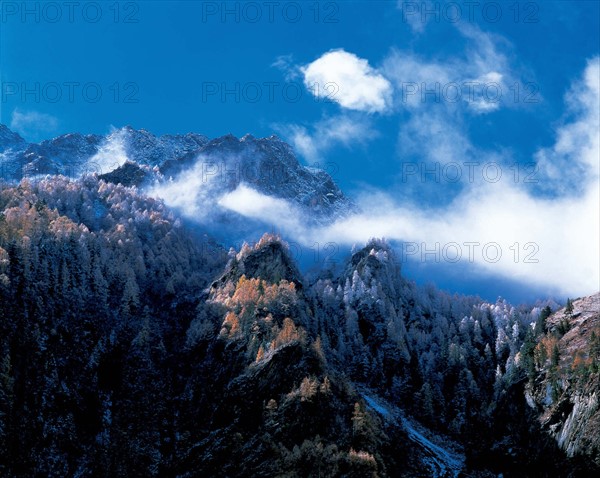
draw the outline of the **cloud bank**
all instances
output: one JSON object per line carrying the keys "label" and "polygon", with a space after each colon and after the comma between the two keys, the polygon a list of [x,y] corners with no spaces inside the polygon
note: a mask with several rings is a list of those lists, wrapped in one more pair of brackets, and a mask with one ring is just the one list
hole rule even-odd
{"label": "cloud bank", "polygon": [[[548,292],[572,296],[594,293],[600,288],[600,185],[599,181],[600,129],[598,106],[600,99],[600,59],[590,60],[581,80],[575,82],[565,99],[571,120],[557,128],[555,145],[538,151],[535,157],[541,172],[551,181],[559,181],[564,175],[577,177],[579,189],[569,194],[551,198],[534,195],[525,185],[505,176],[497,182],[476,183],[465,189],[446,207],[426,210],[418,204],[397,204],[394,199],[382,192],[366,194],[359,203],[364,212],[326,227],[307,230],[301,222],[288,221],[285,228],[297,241],[309,246],[315,242],[364,243],[371,237],[384,237],[414,243],[418,249],[407,251],[416,260],[436,260],[435,252],[437,247],[439,261],[452,262],[459,254],[474,265],[473,273],[485,273],[519,281],[525,284],[545,288]],[[280,203],[266,207],[261,205],[265,200],[243,201],[251,195],[245,188],[234,196],[239,200],[228,202],[229,207],[240,214],[277,223],[284,206]],[[443,142],[436,147],[457,151],[471,148],[468,139],[463,136],[464,144],[457,149]],[[260,205],[250,212],[252,202]],[[501,157],[501,153],[490,153],[491,157]]]}
{"label": "cloud bank", "polygon": [[[600,287],[600,194],[599,173],[600,151],[600,125],[598,107],[600,103],[600,59],[590,59],[582,80],[576,82],[566,97],[567,107],[574,119],[556,129],[556,142],[552,147],[540,150],[535,156],[541,172],[549,178],[559,181],[566,176],[577,176],[579,188],[557,198],[546,198],[532,195],[522,183],[516,183],[508,177],[496,183],[484,182],[467,189],[445,208],[424,212],[417,205],[390,207],[391,198],[381,210],[373,211],[373,205],[381,202],[369,197],[364,198],[362,206],[371,208],[368,215],[359,215],[320,231],[323,240],[365,241],[370,236],[379,236],[428,244],[431,248],[437,241],[441,244],[475,242],[482,244],[494,242],[500,244],[503,256],[496,262],[491,262],[480,254],[475,254],[474,263],[482,270],[572,296],[596,292]],[[520,253],[518,259],[510,247],[519,242]],[[537,251],[531,258],[539,262],[525,262],[525,255],[531,253]],[[524,244],[534,244],[525,251]]]}
{"label": "cloud bank", "polygon": [[293,230],[298,227],[298,220],[300,213],[295,207],[288,202],[282,199],[269,196],[261,193],[255,190],[242,182],[234,191],[224,194],[217,202],[220,206],[249,218],[260,220],[270,219],[276,225],[285,230]]}

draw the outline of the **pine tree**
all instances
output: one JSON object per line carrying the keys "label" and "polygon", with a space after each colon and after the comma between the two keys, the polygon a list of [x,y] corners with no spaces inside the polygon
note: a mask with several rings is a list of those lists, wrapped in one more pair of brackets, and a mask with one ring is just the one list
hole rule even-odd
{"label": "pine tree", "polygon": [[556,368],[559,364],[560,360],[560,351],[558,346],[558,342],[553,345],[551,356],[551,365]]}
{"label": "pine tree", "polygon": [[[535,372],[535,363],[534,354],[536,346],[535,333],[529,329],[526,334],[525,340],[521,349],[521,356],[522,364],[530,380],[534,378]],[[536,327],[537,330],[537,324]]]}
{"label": "pine tree", "polygon": [[[0,357],[0,446],[2,450],[7,450],[6,441],[10,435],[10,427],[9,423],[10,419],[14,396],[14,380],[12,376],[12,370],[10,354],[6,351]],[[0,460],[0,474],[4,474],[2,460]],[[3,346],[0,350],[5,350]]]}
{"label": "pine tree", "polygon": [[566,303],[565,310],[565,314],[569,316],[571,316],[573,312],[574,308],[572,300],[569,298],[568,298]]}
{"label": "pine tree", "polygon": [[546,305],[541,311],[536,322],[535,328],[535,332],[538,336],[546,332],[546,319],[550,316],[552,312],[550,307]]}

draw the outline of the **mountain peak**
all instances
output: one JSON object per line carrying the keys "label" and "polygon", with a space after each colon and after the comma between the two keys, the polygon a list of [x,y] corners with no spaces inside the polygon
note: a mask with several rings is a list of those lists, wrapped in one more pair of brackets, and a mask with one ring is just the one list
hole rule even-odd
{"label": "mountain peak", "polygon": [[[341,191],[326,171],[301,166],[291,146],[274,135],[262,139],[246,133],[240,140],[231,133],[212,139],[195,133],[157,136],[147,130],[125,125],[104,136],[70,133],[37,143],[30,144],[4,126],[0,130],[0,147],[8,152],[4,155],[3,162],[6,179],[18,181],[24,177],[60,174],[76,178],[85,173],[96,172],[108,181],[142,185],[156,184],[167,204],[185,207],[184,214],[200,207],[199,203],[182,205],[180,198],[170,202],[168,195],[174,190],[160,187],[171,178],[186,188],[190,179],[197,182],[203,210],[212,210],[214,214],[231,222],[232,215],[243,214],[235,209],[225,209],[219,205],[219,199],[244,184],[260,194],[285,201],[302,212],[308,222],[324,224],[345,216],[357,209]],[[109,174],[128,161],[142,168],[150,167],[145,174],[130,164],[113,174]],[[199,180],[193,176],[199,174],[198,164],[201,159],[208,164],[199,171],[205,176]],[[200,192],[209,190],[209,195]]]}
{"label": "mountain peak", "polygon": [[243,274],[248,278],[259,278],[271,283],[278,283],[282,280],[295,283],[298,289],[302,288],[301,274],[293,260],[290,256],[288,246],[279,236],[266,233],[255,245],[251,246],[245,243],[238,254],[231,260],[228,271],[217,283],[223,283],[229,280],[236,282]]}
{"label": "mountain peak", "polygon": [[383,264],[390,262],[394,262],[394,254],[393,250],[389,245],[384,238],[371,238],[366,245],[353,253],[351,261],[352,266],[357,266],[362,263],[369,262],[372,264],[376,262]]}
{"label": "mountain peak", "polygon": [[0,151],[7,149],[15,145],[25,144],[26,142],[19,134],[10,130],[5,124],[0,124]]}

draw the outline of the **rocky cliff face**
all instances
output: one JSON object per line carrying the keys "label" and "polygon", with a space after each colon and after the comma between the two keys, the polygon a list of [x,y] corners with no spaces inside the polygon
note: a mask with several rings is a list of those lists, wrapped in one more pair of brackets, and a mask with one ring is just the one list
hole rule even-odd
{"label": "rocky cliff face", "polygon": [[[298,214],[302,214],[307,222],[326,224],[338,218],[344,217],[357,210],[356,206],[342,193],[329,174],[323,170],[302,166],[298,161],[291,147],[274,135],[267,138],[256,138],[248,134],[239,139],[230,134],[209,141],[202,148],[174,160],[165,161],[160,167],[160,179],[184,188],[189,186],[191,177],[195,177],[198,183],[195,189],[200,190],[201,202],[204,206],[209,205],[219,211],[219,201],[223,196],[236,190],[248,188],[265,196],[285,201],[291,208],[295,208]],[[164,187],[159,187],[157,191],[168,199],[169,194]],[[227,222],[227,218],[218,222]]]}
{"label": "rocky cliff face", "polygon": [[553,437],[568,456],[587,455],[600,465],[600,371],[600,294],[574,300],[571,312],[568,307],[556,312],[549,317],[546,324],[546,332],[538,342],[534,352],[536,375],[528,384],[525,391],[527,402],[537,413],[540,424]]}

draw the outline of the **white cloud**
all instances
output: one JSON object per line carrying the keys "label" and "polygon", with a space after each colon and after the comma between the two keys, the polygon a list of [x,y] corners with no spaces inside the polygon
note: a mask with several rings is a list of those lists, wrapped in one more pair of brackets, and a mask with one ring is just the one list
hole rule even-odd
{"label": "white cloud", "polygon": [[470,110],[478,114],[491,112],[509,104],[513,94],[508,85],[513,85],[517,79],[505,54],[501,52],[501,46],[507,47],[508,43],[502,37],[484,32],[475,26],[459,24],[457,28],[459,32],[467,41],[467,46],[463,52],[443,61],[424,58],[408,51],[395,50],[385,59],[381,72],[393,83],[395,94],[395,108],[413,110],[421,108],[436,106],[443,107],[449,110],[457,110],[463,104],[468,106]]}
{"label": "white cloud", "polygon": [[358,111],[371,112],[384,112],[388,106],[391,93],[391,85],[387,79],[369,65],[368,61],[341,49],[329,51],[313,62],[301,68],[304,78],[305,85],[315,96],[335,101],[345,108]]}
{"label": "white cloud", "polygon": [[289,54],[287,55],[282,55],[278,56],[271,66],[278,69],[283,72],[285,80],[289,82],[293,81],[297,79],[302,76],[302,73],[299,66],[294,64],[293,55]]}
{"label": "white cloud", "polygon": [[[509,175],[496,183],[487,182],[477,183],[465,190],[447,207],[425,211],[418,205],[393,205],[393,200],[380,194],[363,198],[361,206],[367,213],[357,215],[312,233],[311,240],[353,243],[366,241],[369,237],[378,236],[424,244],[432,250],[437,242],[441,248],[452,241],[462,246],[463,258],[468,252],[467,241],[481,244],[473,257],[475,267],[491,274],[521,281],[525,284],[546,288],[549,292],[575,296],[593,293],[600,289],[600,186],[598,173],[600,157],[600,123],[598,118],[599,84],[599,62],[597,58],[589,62],[582,81],[577,82],[566,98],[569,108],[578,112],[576,118],[557,130],[555,145],[539,152],[536,156],[541,163],[568,160],[576,170],[579,165],[585,170],[585,175],[579,177],[580,193],[551,199],[533,196],[522,183],[515,183]],[[497,243],[503,255],[497,262],[490,262],[482,253],[483,244]],[[525,259],[528,253],[535,253],[528,258],[539,262],[526,263]],[[518,243],[519,257],[515,256],[515,243]]]}
{"label": "white cloud", "polygon": [[[451,250],[444,255],[443,248],[450,243],[459,243],[463,262],[468,260],[470,250],[467,243],[478,243],[473,248],[473,264],[477,270],[520,281],[526,284],[545,288],[550,291],[574,296],[596,292],[600,288],[598,243],[600,239],[598,235],[598,190],[590,190],[583,199],[554,201],[538,199],[507,183],[491,185],[481,190],[472,190],[455,201],[445,209],[425,212],[418,206],[390,206],[391,199],[382,202],[387,205],[385,210],[378,208],[381,198],[368,198],[360,205],[370,213],[355,216],[319,231],[314,231],[312,240],[350,243],[363,242],[374,236],[417,243],[417,254],[411,257],[421,261],[423,250],[435,250],[438,242],[437,261],[442,262],[455,251]],[[489,262],[495,254],[495,246],[488,250],[487,261],[482,248],[487,244],[497,244],[502,255],[498,262]],[[539,261],[534,263],[524,263],[526,259]],[[429,255],[429,262],[437,259]]]}
{"label": "white cloud", "polygon": [[432,108],[426,111],[422,110],[414,112],[408,120],[401,127],[398,139],[398,147],[401,157],[417,156],[422,160],[435,163],[463,162],[471,159],[474,153],[474,149],[464,134],[460,116],[452,112],[448,112],[441,108]]}
{"label": "white cloud", "polygon": [[12,113],[10,129],[17,132],[30,141],[37,141],[41,139],[46,139],[42,136],[55,133],[58,127],[58,119],[51,115],[34,111],[25,111],[15,108]]}
{"label": "white cloud", "polygon": [[[392,50],[384,62],[381,70],[393,83],[395,91],[395,109],[408,112],[400,127],[398,138],[398,154],[405,161],[417,161],[429,171],[455,161],[462,165],[467,162],[495,161],[507,166],[513,160],[503,152],[482,151],[472,145],[467,133],[467,123],[474,114],[479,115],[491,113],[508,104],[512,95],[507,85],[514,83],[515,75],[502,48],[506,42],[502,37],[484,32],[472,25],[457,25],[457,30],[466,40],[465,50],[442,61],[435,58],[426,58],[407,51]],[[431,193],[439,195],[439,189],[426,185],[420,193],[426,195]],[[461,181],[471,181],[469,174],[462,174]],[[406,187],[402,190],[410,193],[410,188]]]}
{"label": "white cloud", "polygon": [[298,227],[299,212],[289,203],[282,199],[265,195],[255,190],[241,182],[234,191],[224,194],[218,201],[219,205],[242,216],[274,224],[285,229],[294,229]]}
{"label": "white cloud", "polygon": [[219,174],[215,175],[205,166],[214,164],[213,160],[205,162],[205,158],[200,156],[194,166],[188,170],[184,171],[176,177],[162,183],[158,183],[147,192],[150,196],[163,199],[168,206],[177,209],[185,216],[197,222],[209,224],[214,218],[214,214],[218,209],[234,212],[244,217],[274,225],[285,230],[300,230],[302,213],[295,206],[283,199],[266,195],[259,192],[242,182],[232,191],[223,191],[223,184],[224,176]]}
{"label": "white cloud", "polygon": [[107,136],[103,143],[99,148],[97,153],[89,159],[86,166],[88,170],[92,170],[100,174],[105,174],[116,169],[125,163],[128,159],[126,152],[126,146],[127,136],[124,129],[114,129],[111,134]]}
{"label": "white cloud", "polygon": [[364,145],[379,134],[372,127],[369,118],[344,115],[333,117],[325,118],[315,123],[310,129],[300,125],[281,125],[275,126],[292,145],[297,152],[311,164],[319,162],[330,149],[339,144],[349,148],[355,145]]}
{"label": "white cloud", "polygon": [[[426,104],[439,103],[441,98],[443,86],[459,81],[460,75],[460,68],[450,63],[443,63],[432,60],[427,60],[412,53],[393,50],[384,63],[382,69],[387,77],[391,80],[395,88],[396,108],[418,108]],[[434,95],[427,94],[427,91],[435,91]],[[453,102],[447,102],[450,106]]]}
{"label": "white cloud", "polygon": [[471,109],[478,113],[486,113],[499,109],[503,90],[508,89],[503,81],[503,75],[495,71],[491,71],[465,83],[471,86],[472,90],[467,92],[465,96],[465,100]]}
{"label": "white cloud", "polygon": [[580,117],[577,121],[564,124],[556,131],[557,141],[551,148],[545,148],[536,153],[536,158],[544,184],[556,192],[563,194],[579,189],[582,183],[588,181],[597,182],[599,173],[600,109],[600,58],[596,57],[589,61],[583,77],[580,81],[576,82],[565,97],[568,113]]}
{"label": "white cloud", "polygon": [[[195,221],[208,224],[214,220],[215,214],[225,211],[235,212],[247,218],[257,220],[289,230],[297,230],[300,226],[301,213],[293,205],[283,199],[270,196],[260,193],[241,180],[234,190],[228,192],[227,185],[232,178],[226,171],[235,171],[235,164],[240,164],[235,157],[223,159],[222,165],[212,157],[208,158],[200,154],[192,167],[183,171],[176,176],[163,182],[157,183],[149,189],[148,195],[163,199],[168,206],[177,209],[185,216]],[[225,167],[226,161],[229,166]]]}
{"label": "white cloud", "polygon": [[456,25],[460,33],[470,42],[466,52],[466,62],[463,66],[467,72],[471,72],[474,77],[473,95],[466,95],[466,101],[473,110],[478,113],[483,113],[497,110],[502,104],[506,104],[512,96],[509,85],[513,85],[517,80],[510,66],[507,56],[501,52],[501,46],[508,47],[509,43],[505,38],[488,32],[484,32],[473,24],[461,23]]}
{"label": "white cloud", "polygon": [[405,0],[398,0],[397,4],[397,8],[401,10],[403,22],[409,25],[413,32],[414,33],[422,33],[430,18],[435,16],[428,12],[433,12],[440,9],[439,1],[436,6],[431,0],[427,0],[419,2],[408,2]]}
{"label": "white cloud", "polygon": [[205,162],[202,157],[199,157],[194,165],[189,170],[185,170],[174,178],[169,178],[166,182],[158,183],[147,192],[151,196],[163,199],[168,206],[178,209],[186,216],[199,222],[202,222],[204,218],[210,214],[215,201],[215,198],[212,192],[214,188],[212,182],[218,179],[207,173],[206,164],[213,164],[213,161]]}

